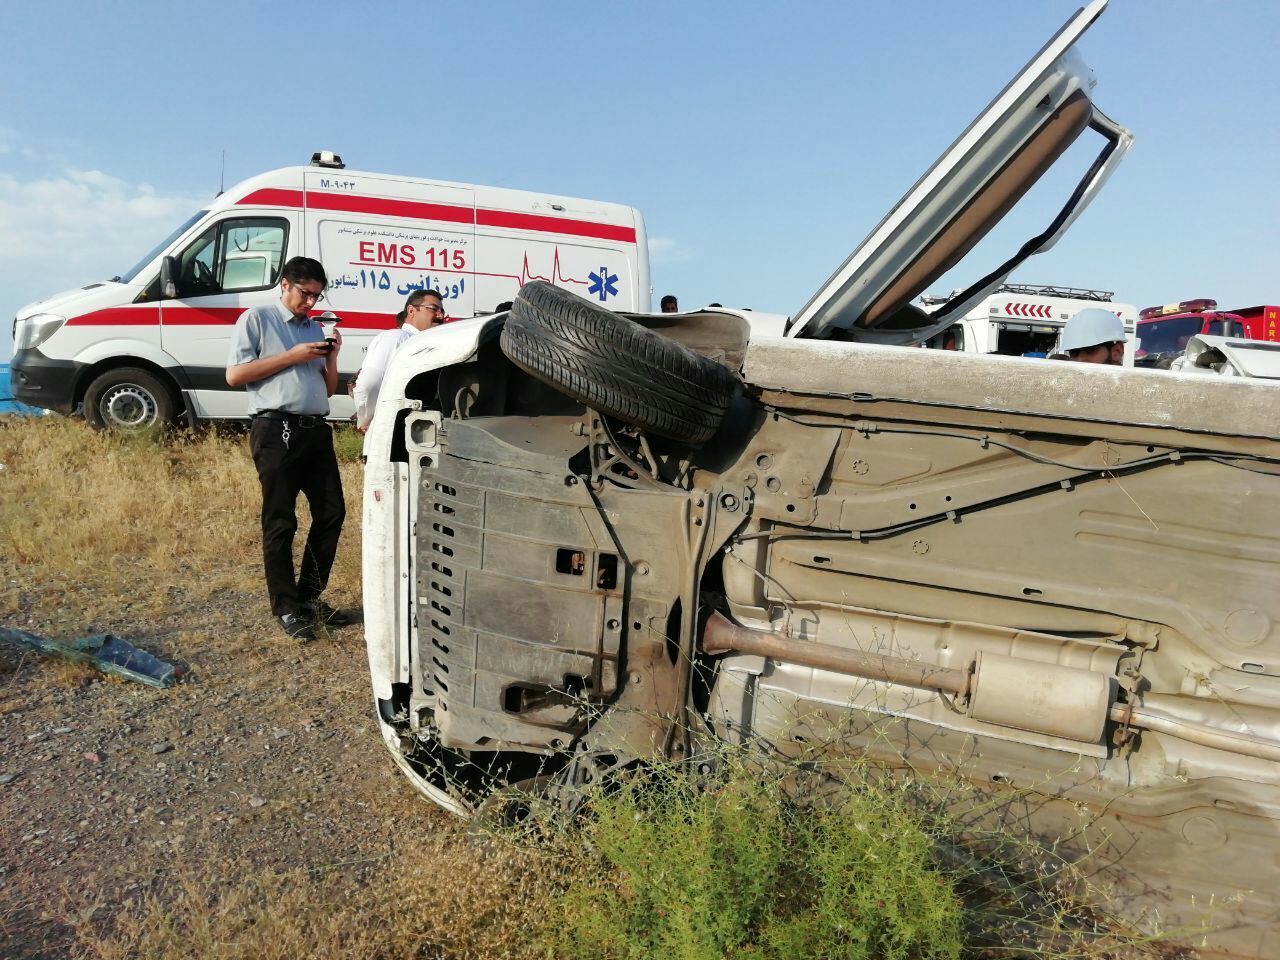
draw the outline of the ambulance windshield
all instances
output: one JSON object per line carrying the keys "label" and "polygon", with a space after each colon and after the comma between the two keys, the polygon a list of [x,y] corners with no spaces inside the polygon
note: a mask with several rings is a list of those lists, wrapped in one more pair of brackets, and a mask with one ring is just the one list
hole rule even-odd
{"label": "ambulance windshield", "polygon": [[112,279],[122,283],[131,283],[140,272],[165,250],[180,236],[207,214],[208,210],[200,210],[190,217],[150,251],[133,267],[126,274]]}

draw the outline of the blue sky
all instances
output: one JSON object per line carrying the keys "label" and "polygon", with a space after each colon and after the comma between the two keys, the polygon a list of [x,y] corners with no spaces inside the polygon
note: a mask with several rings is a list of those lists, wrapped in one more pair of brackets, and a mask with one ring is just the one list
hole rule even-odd
{"label": "blue sky", "polygon": [[[862,3],[577,3],[253,4],[53,3],[8,4],[0,55],[0,359],[10,353],[9,321],[18,306],[58,290],[121,272],[217,190],[223,149],[228,184],[271,168],[305,162],[315,149],[335,149],[356,169],[514,187],[628,203],[644,212],[651,237],[655,297],[674,291],[686,308],[712,301],[792,314],[970,120],[1076,8],[1072,0]],[[1014,280],[1103,288],[1138,306],[1209,295],[1228,307],[1280,301],[1280,124],[1280,6],[1266,1],[1115,0],[1080,46],[1098,78],[1097,103],[1138,137],[1135,147],[1101,195],[1054,250],[1023,265]],[[1031,194],[1022,210],[975,253],[986,266],[1047,221],[1089,155],[1073,150],[1071,167]],[[937,285],[943,289],[978,275],[973,266]]]}

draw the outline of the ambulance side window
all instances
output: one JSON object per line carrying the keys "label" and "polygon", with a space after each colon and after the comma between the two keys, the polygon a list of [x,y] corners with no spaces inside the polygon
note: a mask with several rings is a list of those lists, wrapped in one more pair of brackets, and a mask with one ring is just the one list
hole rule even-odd
{"label": "ambulance side window", "polygon": [[284,219],[255,217],[222,220],[201,233],[178,257],[178,297],[185,298],[272,288],[278,281],[284,253],[287,247],[288,224]]}
{"label": "ambulance side window", "polygon": [[257,218],[243,218],[223,221],[218,260],[220,273],[220,287],[225,292],[262,289],[273,286],[278,280],[287,238],[287,222],[279,219]]}

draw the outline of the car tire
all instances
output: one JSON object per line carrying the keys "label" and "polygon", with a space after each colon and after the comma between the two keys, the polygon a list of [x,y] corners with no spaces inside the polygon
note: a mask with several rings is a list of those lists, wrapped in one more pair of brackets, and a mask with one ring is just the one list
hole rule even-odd
{"label": "car tire", "polygon": [[140,368],[122,367],[109,370],[95,377],[86,388],[83,405],[85,420],[96,429],[124,432],[137,432],[166,427],[173,423],[178,409],[178,402],[171,386],[154,373]]}
{"label": "car tire", "polygon": [[722,365],[611,311],[546,282],[532,281],[523,286],[515,299],[501,336],[501,349],[512,362],[527,373],[592,408],[656,435],[690,443],[707,442],[716,432],[738,387],[734,376]]}

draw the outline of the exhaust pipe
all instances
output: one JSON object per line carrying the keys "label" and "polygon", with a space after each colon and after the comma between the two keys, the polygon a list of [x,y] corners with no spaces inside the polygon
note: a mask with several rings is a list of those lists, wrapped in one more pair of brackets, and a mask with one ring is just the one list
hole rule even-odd
{"label": "exhaust pipe", "polygon": [[736,652],[761,656],[777,661],[953,695],[960,709],[974,719],[998,725],[1088,743],[1100,743],[1116,692],[1116,680],[1101,673],[1049,663],[1038,662],[982,651],[963,669],[944,667],[926,662],[871,653],[797,639],[770,631],[755,629],[733,623],[719,613],[712,613],[703,631],[703,650],[708,653]]}
{"label": "exhaust pipe", "polygon": [[703,650],[709,654],[736,652],[868,679],[952,694],[959,708],[971,718],[1001,726],[1087,743],[1100,743],[1108,719],[1124,727],[1133,727],[1242,756],[1280,763],[1280,740],[1194,721],[1136,704],[1117,702],[1118,685],[1115,678],[1097,672],[981,651],[966,669],[948,668],[905,658],[881,655],[797,639],[787,635],[736,624],[719,613],[711,613],[703,632]]}
{"label": "exhaust pipe", "polygon": [[942,667],[924,662],[848,649],[832,645],[798,640],[779,633],[751,628],[733,622],[715,611],[708,620],[703,633],[703,649],[710,654],[736,652],[761,656],[775,660],[918,688],[939,690],[960,697],[969,696],[971,671]]}

